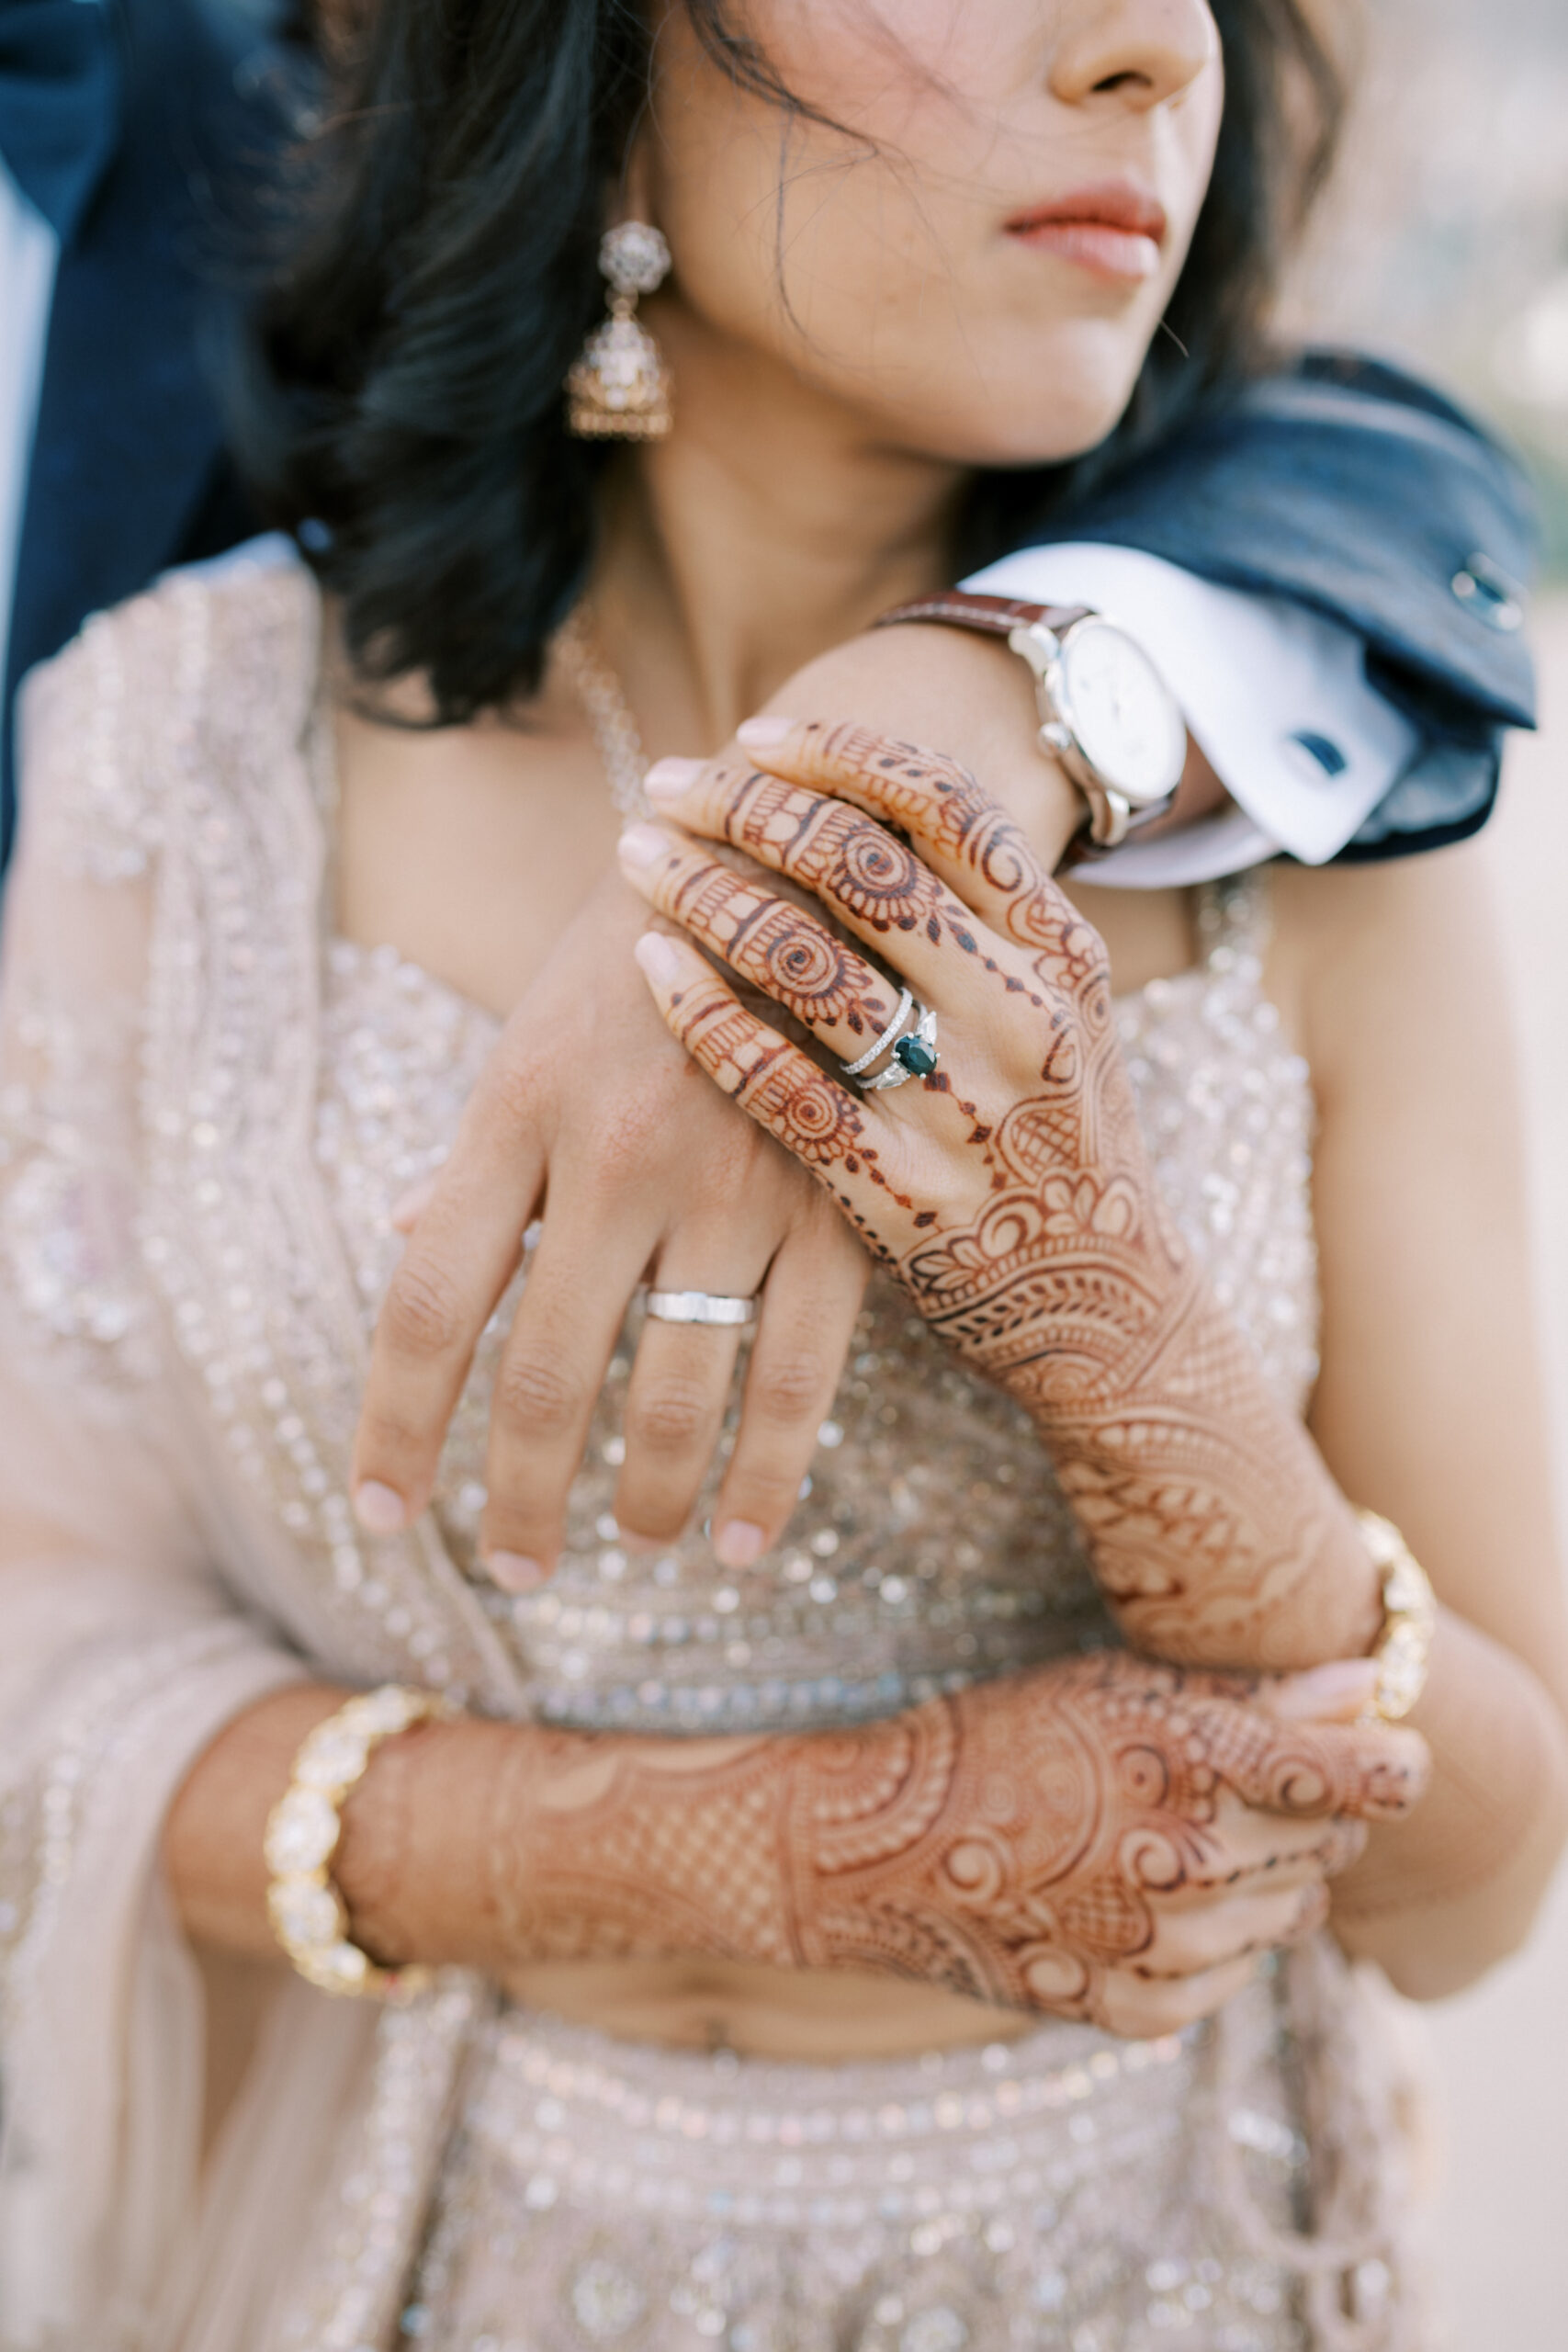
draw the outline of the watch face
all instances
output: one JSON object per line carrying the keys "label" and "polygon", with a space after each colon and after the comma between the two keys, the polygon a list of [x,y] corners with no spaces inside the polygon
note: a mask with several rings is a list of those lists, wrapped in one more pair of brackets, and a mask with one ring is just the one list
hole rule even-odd
{"label": "watch face", "polygon": [[1187,728],[1174,698],[1151,661],[1133,638],[1111,622],[1093,617],[1074,627],[1064,642],[1060,662],[1063,712],[1083,754],[1106,785],[1122,794],[1135,808],[1168,797],[1179,784],[1186,760]]}

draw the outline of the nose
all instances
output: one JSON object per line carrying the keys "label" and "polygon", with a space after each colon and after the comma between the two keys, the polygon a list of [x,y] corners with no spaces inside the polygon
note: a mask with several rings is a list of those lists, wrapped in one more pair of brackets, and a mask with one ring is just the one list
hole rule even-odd
{"label": "nose", "polygon": [[1082,105],[1106,96],[1143,112],[1178,97],[1220,60],[1220,37],[1208,0],[1078,0],[1071,6],[1053,58],[1049,82],[1054,96],[1066,104]]}

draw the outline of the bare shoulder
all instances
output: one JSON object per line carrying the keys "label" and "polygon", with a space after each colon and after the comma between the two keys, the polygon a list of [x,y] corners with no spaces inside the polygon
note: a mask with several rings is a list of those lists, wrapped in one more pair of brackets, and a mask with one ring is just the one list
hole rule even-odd
{"label": "bare shoulder", "polygon": [[1450,1054],[1481,1033],[1510,1028],[1489,848],[1482,839],[1434,853],[1364,865],[1313,869],[1282,863],[1271,871],[1273,936],[1269,960],[1270,986],[1311,1065],[1321,1093],[1361,1076],[1404,1068],[1413,1075],[1439,1046]]}

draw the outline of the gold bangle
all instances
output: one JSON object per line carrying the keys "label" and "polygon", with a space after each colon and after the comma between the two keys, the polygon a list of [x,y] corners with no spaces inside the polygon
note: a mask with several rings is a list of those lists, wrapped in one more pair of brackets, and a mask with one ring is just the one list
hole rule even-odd
{"label": "gold bangle", "polygon": [[1383,1627],[1371,1655],[1379,1667],[1378,1683],[1367,1715],[1386,1722],[1396,1722],[1409,1713],[1425,1690],[1437,1620],[1437,1600],[1428,1578],[1411,1553],[1401,1532],[1392,1522],[1367,1510],[1357,1510],[1356,1516],[1375,1567],[1381,1572]]}
{"label": "gold bangle", "polygon": [[342,1838],[342,1805],[382,1741],[436,1717],[457,1713],[446,1700],[422,1690],[390,1684],[352,1698],[308,1734],[294,1758],[288,1788],[269,1812],[263,1849],[271,1876],[266,1897],[269,1917],[279,1943],[296,1969],[313,1984],[327,1993],[404,2001],[428,1984],[433,1972],[421,1965],[382,1968],[349,1939],[347,1907],[328,1870]]}

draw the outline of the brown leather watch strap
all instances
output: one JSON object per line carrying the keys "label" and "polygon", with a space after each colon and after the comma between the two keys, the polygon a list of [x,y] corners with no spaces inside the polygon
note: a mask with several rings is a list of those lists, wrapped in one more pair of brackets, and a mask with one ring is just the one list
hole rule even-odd
{"label": "brown leather watch strap", "polygon": [[1042,624],[1058,635],[1092,615],[1091,608],[1081,606],[1057,607],[953,589],[900,605],[879,616],[873,626],[878,628],[904,623],[929,622],[968,628],[1006,638],[1016,628]]}
{"label": "brown leather watch strap", "polygon": [[874,628],[908,623],[935,623],[964,628],[1011,640],[1018,631],[1040,632],[1032,641],[1015,644],[1033,673],[1042,721],[1040,747],[1058,762],[1086,798],[1086,826],[1069,844],[1062,862],[1064,867],[1105,854],[1133,832],[1168,814],[1174,802],[1175,789],[1145,804],[1097,770],[1077,740],[1070,716],[1057,709],[1048,676],[1056,646],[1077,624],[1100,617],[1092,607],[1042,605],[953,588],[905,604],[879,616]]}

